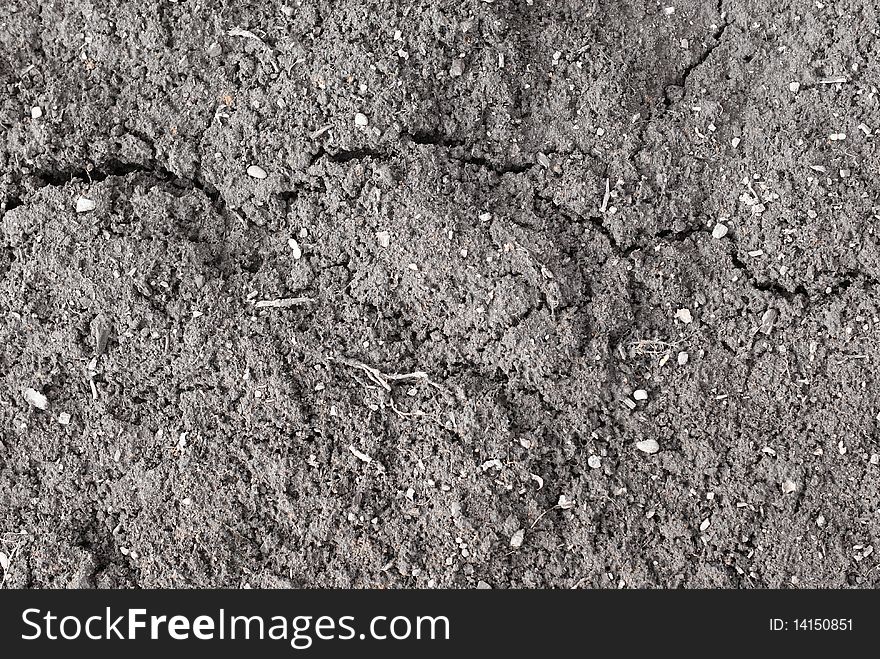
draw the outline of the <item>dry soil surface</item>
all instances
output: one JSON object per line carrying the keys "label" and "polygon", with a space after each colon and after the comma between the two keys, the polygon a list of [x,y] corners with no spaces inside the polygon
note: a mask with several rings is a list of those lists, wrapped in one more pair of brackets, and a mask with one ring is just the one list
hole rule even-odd
{"label": "dry soil surface", "polygon": [[875,1],[516,0],[346,1],[3,0],[0,7],[0,576],[5,587],[868,587],[880,584],[875,547],[880,541],[877,368],[880,361],[880,154],[880,32]]}

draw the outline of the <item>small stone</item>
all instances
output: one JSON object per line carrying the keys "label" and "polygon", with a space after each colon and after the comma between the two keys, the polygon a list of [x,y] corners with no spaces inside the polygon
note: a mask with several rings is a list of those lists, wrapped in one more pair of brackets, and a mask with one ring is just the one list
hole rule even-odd
{"label": "small stone", "polygon": [[518,548],[522,546],[524,539],[524,529],[518,529],[513,535],[510,540],[510,546],[513,548]]}
{"label": "small stone", "polygon": [[58,423],[62,425],[68,425],[71,419],[71,415],[66,412],[61,412],[58,417]]}
{"label": "small stone", "polygon": [[81,213],[90,212],[96,208],[96,202],[92,200],[85,197],[78,197],[76,204],[76,212]]}
{"label": "small stone", "polygon": [[297,240],[291,238],[288,240],[288,244],[292,252],[293,257],[296,261],[302,257],[302,251],[300,246]]}
{"label": "small stone", "polygon": [[726,236],[729,230],[727,226],[719,222],[714,226],[712,233],[712,237],[715,239],[720,239]]}
{"label": "small stone", "polygon": [[390,243],[390,233],[386,231],[379,231],[375,233],[378,243],[381,247],[385,248],[389,247]]}
{"label": "small stone", "polygon": [[683,351],[678,353],[677,358],[677,363],[681,366],[686,365],[689,360],[689,354]]}
{"label": "small stone", "polygon": [[588,463],[589,467],[593,469],[597,469],[601,467],[601,458],[596,455],[591,455],[588,459]]}
{"label": "small stone", "polygon": [[560,508],[564,510],[570,509],[574,507],[575,503],[574,501],[568,498],[565,494],[560,494],[557,505]]}
{"label": "small stone", "polygon": [[539,152],[536,157],[537,161],[540,165],[546,169],[549,169],[550,165],[550,161],[547,155],[541,152]]}
{"label": "small stone", "polygon": [[869,460],[870,464],[875,465],[876,465],[880,464],[880,454],[875,454],[871,455]]}
{"label": "small stone", "polygon": [[709,518],[708,520],[708,518],[702,521],[699,528],[701,532],[705,532],[709,527],[711,523]]}
{"label": "small stone", "polygon": [[359,112],[355,114],[354,121],[357,126],[365,127],[369,124],[369,120],[365,114]]}
{"label": "small stone", "polygon": [[690,324],[693,320],[690,310],[686,308],[676,310],[674,317],[680,321],[685,324]]}
{"label": "small stone", "polygon": [[268,175],[264,169],[257,165],[252,165],[247,168],[247,174],[253,178],[260,179],[266,179]]}
{"label": "small stone", "polygon": [[641,451],[648,454],[656,454],[660,449],[659,445],[657,441],[652,439],[647,440],[643,440],[636,443],[636,448]]}
{"label": "small stone", "polygon": [[795,81],[794,81],[789,84],[789,90],[793,93],[797,93],[799,90],[800,86],[799,82]]}
{"label": "small stone", "polygon": [[817,526],[821,528],[825,526],[826,522],[826,517],[825,519],[824,515],[819,515],[816,520],[816,522]]}
{"label": "small stone", "polygon": [[48,406],[48,399],[41,393],[32,388],[27,388],[24,393],[24,399],[32,406],[42,410],[46,410]]}
{"label": "small stone", "polygon": [[32,119],[38,119],[42,117],[43,113],[42,109],[38,106],[33,106],[30,111],[30,115]]}
{"label": "small stone", "polygon": [[478,589],[492,589],[492,587],[486,582],[482,580],[479,580],[476,587]]}
{"label": "small stone", "polygon": [[208,46],[207,51],[208,56],[216,58],[222,54],[222,46],[218,42],[214,42]]}
{"label": "small stone", "polygon": [[452,77],[459,77],[464,74],[465,66],[463,59],[454,59],[449,70],[449,75]]}
{"label": "small stone", "polygon": [[797,485],[792,481],[787,479],[782,482],[782,490],[784,494],[794,493],[797,489]]}
{"label": "small stone", "polygon": [[639,401],[643,401],[647,400],[648,396],[648,392],[642,389],[638,389],[633,392],[632,396],[634,400]]}

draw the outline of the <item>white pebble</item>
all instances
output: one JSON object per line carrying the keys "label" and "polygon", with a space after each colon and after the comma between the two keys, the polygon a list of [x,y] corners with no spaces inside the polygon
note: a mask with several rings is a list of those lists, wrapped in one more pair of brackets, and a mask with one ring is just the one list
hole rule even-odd
{"label": "white pebble", "polygon": [[685,308],[676,310],[674,317],[680,321],[685,324],[690,324],[693,319],[692,315],[689,309]]}
{"label": "white pebble", "polygon": [[659,445],[657,441],[652,439],[640,441],[636,443],[636,448],[641,451],[648,454],[653,454],[658,453],[660,449]]}
{"label": "white pebble", "polygon": [[791,92],[796,93],[799,91],[800,86],[799,82],[795,81],[794,81],[789,84],[789,88]]}
{"label": "white pebble", "polygon": [[263,179],[267,178],[268,174],[264,169],[256,165],[252,165],[247,168],[247,174],[252,177],[258,179]]}
{"label": "white pebble", "polygon": [[524,533],[525,533],[523,529],[518,529],[512,536],[510,540],[510,546],[513,548],[519,548],[523,544],[524,538]]}
{"label": "white pebble", "polygon": [[710,519],[707,518],[702,521],[699,528],[700,528],[701,533],[707,530],[711,524]]}
{"label": "white pebble", "polygon": [[64,425],[68,425],[71,419],[71,415],[67,412],[63,412],[59,414],[58,419],[59,424]]}
{"label": "white pebble", "polygon": [[302,252],[301,248],[299,244],[295,239],[292,238],[288,240],[288,244],[291,250],[294,259],[300,259],[302,256]]}
{"label": "white pebble", "polygon": [[593,469],[597,469],[601,467],[601,458],[595,455],[591,455],[588,459],[588,463],[589,467]]}
{"label": "white pebble", "polygon": [[729,230],[727,226],[719,222],[715,226],[712,231],[712,235],[714,239],[720,239],[727,235]]}
{"label": "white pebble", "polygon": [[46,410],[48,406],[48,399],[41,393],[32,388],[27,388],[24,393],[24,399],[32,406],[42,410]]}
{"label": "white pebble", "polygon": [[633,392],[632,396],[634,400],[639,401],[643,401],[647,400],[648,396],[648,392],[642,389],[638,389]]}
{"label": "white pebble", "polygon": [[784,494],[794,493],[797,489],[797,485],[792,481],[787,479],[782,482],[782,490]]}
{"label": "white pebble", "polygon": [[369,120],[365,114],[359,112],[355,114],[354,121],[356,125],[364,127],[369,124]]}
{"label": "white pebble", "polygon": [[687,364],[689,359],[689,354],[683,351],[678,353],[677,358],[677,363],[682,366]]}
{"label": "white pebble", "polygon": [[78,197],[76,204],[76,213],[82,213],[91,211],[96,208],[96,202],[90,199],[83,197]]}
{"label": "white pebble", "polygon": [[33,106],[30,111],[30,115],[32,119],[38,119],[42,117],[43,113],[41,107],[37,106]]}
{"label": "white pebble", "polygon": [[379,231],[375,234],[379,245],[384,248],[389,247],[390,243],[390,233],[386,231]]}

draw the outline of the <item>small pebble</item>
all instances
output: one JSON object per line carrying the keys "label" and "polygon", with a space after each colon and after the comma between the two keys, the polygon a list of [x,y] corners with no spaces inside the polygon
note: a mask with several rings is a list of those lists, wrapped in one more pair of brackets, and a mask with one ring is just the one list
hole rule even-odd
{"label": "small pebble", "polygon": [[597,469],[601,467],[601,458],[595,455],[591,455],[588,459],[588,463],[589,467],[593,469]]}
{"label": "small pebble", "polygon": [[288,240],[288,244],[291,250],[294,259],[300,259],[302,256],[302,252],[301,248],[299,244],[295,239],[292,238]]}
{"label": "small pebble", "polygon": [[356,113],[354,119],[355,124],[358,126],[364,127],[369,124],[369,120],[365,114],[361,113]]}
{"label": "small pebble", "polygon": [[643,401],[647,400],[648,396],[648,392],[642,389],[638,389],[633,392],[632,396],[634,400],[639,401]]}
{"label": "small pebble", "polygon": [[636,443],[636,448],[641,451],[648,454],[656,454],[660,449],[659,445],[657,441],[652,439],[647,440],[643,440]]}
{"label": "small pebble", "polygon": [[24,393],[24,399],[32,406],[42,410],[46,410],[48,406],[48,399],[41,393],[32,388],[27,388]]}
{"label": "small pebble", "polygon": [[701,522],[700,527],[699,527],[701,532],[703,532],[707,530],[711,524],[710,519],[707,518]]}
{"label": "small pebble", "polygon": [[91,211],[96,208],[96,202],[90,199],[83,197],[78,197],[76,204],[76,213],[82,213]]}
{"label": "small pebble", "polygon": [[64,425],[68,425],[71,419],[71,415],[65,412],[59,413],[58,420],[59,424]]}
{"label": "small pebble", "polygon": [[714,226],[712,233],[712,237],[715,239],[720,239],[726,236],[729,230],[727,226],[719,222]]}
{"label": "small pebble", "polygon": [[460,77],[464,73],[465,67],[463,59],[454,59],[451,66],[449,70],[449,75],[452,77]]}
{"label": "small pebble", "polygon": [[826,519],[823,515],[819,515],[816,520],[816,523],[819,528],[824,527],[826,523]]}
{"label": "small pebble", "polygon": [[38,119],[42,117],[43,113],[41,107],[37,106],[33,106],[30,111],[30,115],[32,119]]}
{"label": "small pebble", "polygon": [[510,546],[513,548],[518,548],[522,546],[524,539],[524,529],[520,529],[514,533],[510,540]]}
{"label": "small pebble", "polygon": [[492,587],[486,582],[482,580],[479,580],[476,587],[478,589],[492,589]]}
{"label": "small pebble", "polygon": [[379,245],[384,248],[389,247],[390,243],[390,233],[386,231],[379,231],[375,234]]}
{"label": "small pebble", "polygon": [[677,310],[674,317],[680,321],[685,324],[690,324],[693,320],[690,310],[686,308],[682,308]]}
{"label": "small pebble", "polygon": [[682,366],[687,364],[689,359],[689,354],[683,351],[678,353],[677,358],[677,363]]}
{"label": "small pebble", "polygon": [[782,482],[782,490],[784,494],[794,493],[797,489],[797,485],[792,481],[787,479]]}
{"label": "small pebble", "polygon": [[800,86],[799,82],[795,81],[789,84],[789,88],[791,92],[796,93],[799,91]]}
{"label": "small pebble", "polygon": [[256,165],[252,165],[247,168],[247,174],[252,177],[258,179],[266,179],[268,175],[266,171],[262,168]]}

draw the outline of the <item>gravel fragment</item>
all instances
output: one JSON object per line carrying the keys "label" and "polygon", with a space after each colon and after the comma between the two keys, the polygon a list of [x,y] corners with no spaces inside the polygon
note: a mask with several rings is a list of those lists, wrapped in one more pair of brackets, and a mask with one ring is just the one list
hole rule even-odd
{"label": "gravel fragment", "polygon": [[712,233],[712,238],[719,240],[727,235],[729,230],[727,226],[719,222],[714,226]]}
{"label": "gravel fragment", "polygon": [[354,115],[354,121],[357,126],[365,127],[369,124],[369,120],[365,114],[359,112]]}
{"label": "gravel fragment", "polygon": [[247,174],[253,178],[260,179],[266,179],[268,175],[266,171],[261,167],[257,165],[252,165],[247,168]]}
{"label": "gravel fragment", "polygon": [[680,321],[685,324],[690,324],[693,320],[692,315],[689,309],[685,308],[681,308],[676,311],[674,317]]}
{"label": "gravel fragment", "polygon": [[601,457],[596,455],[592,455],[588,457],[588,463],[589,467],[593,469],[597,469],[601,467]]}
{"label": "gravel fragment", "polygon": [[641,451],[648,454],[653,454],[658,453],[660,449],[659,445],[657,441],[652,439],[643,440],[636,443],[636,448]]}
{"label": "gravel fragment", "polygon": [[27,388],[24,393],[24,399],[32,406],[42,410],[46,410],[48,406],[48,399],[41,393],[32,388]]}
{"label": "gravel fragment", "polygon": [[678,353],[677,358],[677,363],[682,366],[687,364],[689,360],[689,354],[683,351]]}
{"label": "gravel fragment", "polygon": [[784,494],[794,493],[797,489],[797,485],[792,480],[787,479],[783,481],[781,488]]}
{"label": "gravel fragment", "polygon": [[96,202],[88,198],[82,196],[77,199],[76,206],[76,212],[81,213],[90,212],[96,208]]}
{"label": "gravel fragment", "polygon": [[518,548],[522,546],[524,540],[524,536],[525,532],[524,529],[518,529],[513,535],[510,540],[510,546],[513,548]]}
{"label": "gravel fragment", "polygon": [[648,392],[643,389],[638,389],[633,392],[632,397],[637,401],[644,401],[648,399]]}

